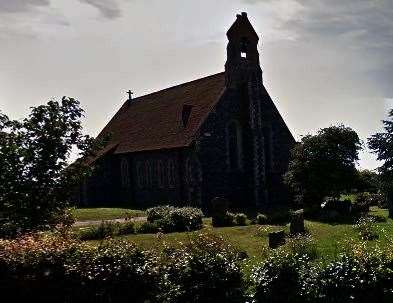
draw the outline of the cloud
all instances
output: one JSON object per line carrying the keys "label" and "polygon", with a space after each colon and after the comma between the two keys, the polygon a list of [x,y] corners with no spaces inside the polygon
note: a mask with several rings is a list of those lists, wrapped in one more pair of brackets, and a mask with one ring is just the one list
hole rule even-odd
{"label": "cloud", "polygon": [[26,12],[38,7],[42,7],[49,6],[50,2],[49,0],[1,0],[0,3],[0,14],[9,13],[13,13]]}
{"label": "cloud", "polygon": [[112,0],[79,0],[80,2],[88,4],[98,9],[102,16],[108,19],[115,19],[120,17],[121,15],[121,11],[116,1]]}

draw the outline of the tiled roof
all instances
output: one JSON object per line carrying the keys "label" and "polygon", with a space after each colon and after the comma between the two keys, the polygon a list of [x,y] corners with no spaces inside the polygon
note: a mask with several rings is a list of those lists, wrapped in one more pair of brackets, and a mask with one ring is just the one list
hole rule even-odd
{"label": "tiled roof", "polygon": [[[143,96],[125,102],[119,110],[101,132],[98,137],[99,138],[110,132],[111,136],[109,145],[115,154],[143,151],[174,148],[188,146],[193,140],[200,126],[214,106],[219,100],[225,89],[225,77],[224,73],[219,73]],[[188,122],[184,125],[183,118]],[[186,113],[191,109],[189,116]]]}

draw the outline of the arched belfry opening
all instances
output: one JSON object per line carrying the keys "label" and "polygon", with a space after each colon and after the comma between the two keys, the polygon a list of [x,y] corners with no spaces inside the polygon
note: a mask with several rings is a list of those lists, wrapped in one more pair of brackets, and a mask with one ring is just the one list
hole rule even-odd
{"label": "arched belfry opening", "polygon": [[259,57],[258,46],[259,38],[248,18],[247,14],[243,12],[241,15],[237,15],[237,19],[230,28],[227,33],[228,42],[227,49],[227,60],[225,65],[226,77],[226,86],[234,88],[249,81],[251,75],[256,73],[261,76],[262,74],[259,61]]}

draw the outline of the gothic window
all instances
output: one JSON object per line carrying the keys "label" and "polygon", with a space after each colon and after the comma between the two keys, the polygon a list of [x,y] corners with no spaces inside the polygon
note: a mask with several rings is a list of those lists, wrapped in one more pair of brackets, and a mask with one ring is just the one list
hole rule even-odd
{"label": "gothic window", "polygon": [[136,164],[136,165],[137,183],[139,188],[143,188],[144,186],[144,171],[143,166],[141,161],[138,161]]}
{"label": "gothic window", "polygon": [[157,162],[157,176],[158,184],[159,188],[164,188],[165,186],[165,171],[163,161],[159,160]]}
{"label": "gothic window", "polygon": [[145,164],[145,185],[147,188],[151,188],[153,183],[152,168],[150,161],[146,161]]}
{"label": "gothic window", "polygon": [[174,188],[176,185],[176,175],[175,164],[173,160],[172,159],[168,161],[168,184],[170,188]]}
{"label": "gothic window", "polygon": [[124,187],[126,188],[130,186],[130,180],[129,171],[129,167],[127,157],[126,159],[125,157],[121,159],[120,167],[121,173],[121,181],[122,187]]}
{"label": "gothic window", "polygon": [[242,158],[242,152],[241,148],[242,144],[241,139],[241,131],[239,125],[237,121],[231,121],[227,126],[227,158],[228,166],[230,170],[234,170],[241,169]]}

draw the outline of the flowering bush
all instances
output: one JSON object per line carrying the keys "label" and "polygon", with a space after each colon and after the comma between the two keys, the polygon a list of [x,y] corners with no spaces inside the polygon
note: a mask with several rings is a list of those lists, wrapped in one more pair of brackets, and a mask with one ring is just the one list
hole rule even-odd
{"label": "flowering bush", "polygon": [[164,232],[176,232],[197,230],[202,228],[202,222],[203,214],[201,210],[197,208],[187,207],[176,208],[171,206],[160,206],[158,207],[151,208],[146,211],[147,215],[147,221],[155,224]]}
{"label": "flowering bush", "polygon": [[246,215],[243,213],[236,213],[234,216],[234,220],[235,224],[239,226],[243,226],[247,225],[247,215]]}
{"label": "flowering bush", "polygon": [[359,236],[361,240],[373,240],[378,238],[378,234],[376,230],[375,221],[376,220],[372,217],[368,216],[363,216],[358,220],[354,226],[355,230],[357,231]]}
{"label": "flowering bush", "polygon": [[164,269],[163,280],[164,287],[159,298],[159,302],[244,302],[244,288],[242,274],[240,268],[240,261],[238,252],[221,238],[210,234],[200,234],[191,238],[190,243],[175,251],[168,250],[163,257],[162,265]]}
{"label": "flowering bush", "polygon": [[309,268],[308,258],[306,256],[302,256],[295,254],[286,253],[282,251],[278,251],[277,253],[273,253],[269,258],[258,266],[254,268],[251,278],[251,282],[253,286],[252,294],[253,302],[304,302],[303,292],[302,288]]}

